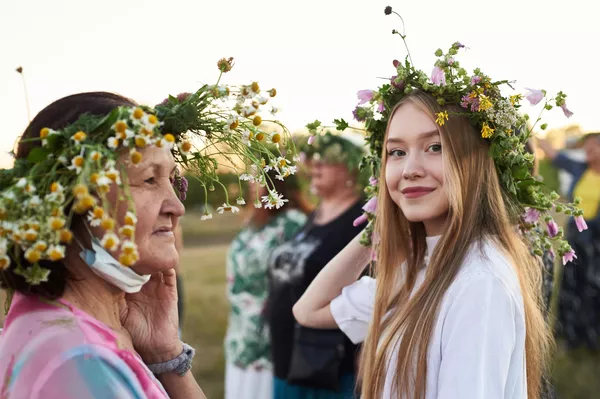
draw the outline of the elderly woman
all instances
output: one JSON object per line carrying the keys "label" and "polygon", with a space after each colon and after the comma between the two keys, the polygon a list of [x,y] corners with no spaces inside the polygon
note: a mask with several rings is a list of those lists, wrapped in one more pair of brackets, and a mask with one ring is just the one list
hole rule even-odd
{"label": "elderly woman", "polygon": [[[12,294],[12,302],[0,340],[0,390],[2,398],[205,398],[190,371],[194,350],[179,340],[175,268],[179,259],[174,233],[185,210],[180,200],[186,184],[177,173],[176,160],[185,159],[188,163],[201,157],[184,138],[201,124],[217,126],[217,119],[209,120],[200,112],[182,117],[179,110],[185,108],[198,110],[199,100],[209,93],[204,89],[183,99],[171,98],[168,103],[155,109],[139,107],[129,99],[109,93],[83,93],[60,99],[42,110],[29,125],[20,141],[14,168],[0,176],[0,214],[3,220],[0,241],[1,285]],[[237,153],[249,164],[257,160],[245,147]],[[233,140],[241,136],[232,126],[223,137]],[[251,128],[252,121],[239,120],[240,127]],[[222,127],[231,125],[225,118]],[[205,178],[211,171],[203,168]],[[220,137],[214,130],[213,139]]]}
{"label": "elderly woman", "polygon": [[[355,380],[355,360],[357,349],[340,331],[321,332],[300,328],[294,321],[292,307],[324,266],[362,230],[352,224],[362,213],[363,204],[358,176],[358,167],[363,154],[362,143],[350,135],[342,136],[326,133],[317,137],[313,145],[306,147],[306,156],[310,172],[311,191],[319,198],[319,204],[302,230],[284,244],[274,249],[269,261],[271,285],[267,308],[274,368],[274,399],[312,398],[325,399],[350,398],[354,396]],[[309,354],[302,360],[302,353]]]}

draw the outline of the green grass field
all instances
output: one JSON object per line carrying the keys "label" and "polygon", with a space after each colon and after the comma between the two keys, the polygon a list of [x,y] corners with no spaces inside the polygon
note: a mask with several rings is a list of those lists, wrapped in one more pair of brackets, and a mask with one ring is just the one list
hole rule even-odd
{"label": "green grass field", "polygon": [[[239,227],[241,220],[240,216],[221,215],[207,222],[200,222],[198,218],[186,217],[183,223],[186,247],[182,256],[181,272],[184,277],[185,317],[183,328],[183,339],[196,348],[197,352],[194,362],[193,373],[209,399],[223,399],[224,371],[223,342],[228,316],[228,306],[226,298],[225,259],[228,241]],[[554,382],[559,394],[558,399],[589,399],[600,398],[600,355],[582,351],[567,353],[559,349],[552,367],[554,374]]]}

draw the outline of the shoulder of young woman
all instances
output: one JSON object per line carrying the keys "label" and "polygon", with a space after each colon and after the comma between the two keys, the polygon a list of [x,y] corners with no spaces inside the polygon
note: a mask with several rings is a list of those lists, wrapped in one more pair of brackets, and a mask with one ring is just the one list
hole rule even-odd
{"label": "shoulder of young woman", "polygon": [[486,285],[495,286],[499,288],[496,292],[500,295],[507,296],[518,308],[522,308],[522,298],[519,280],[514,266],[509,258],[505,253],[495,242],[490,239],[484,239],[482,241],[472,244],[465,258],[451,290],[455,296],[471,287],[479,285]]}

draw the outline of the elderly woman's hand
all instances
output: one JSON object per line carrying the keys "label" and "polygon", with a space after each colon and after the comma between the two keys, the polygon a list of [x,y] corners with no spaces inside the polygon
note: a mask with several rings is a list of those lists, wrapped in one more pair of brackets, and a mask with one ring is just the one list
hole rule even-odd
{"label": "elderly woman's hand", "polygon": [[173,269],[160,272],[152,275],[151,279],[145,284],[139,293],[131,294],[126,294],[121,304],[121,322],[130,335],[135,348],[146,364],[152,364],[165,362],[174,358],[181,354],[183,348],[178,336],[178,322],[177,299],[176,276],[175,271]]}

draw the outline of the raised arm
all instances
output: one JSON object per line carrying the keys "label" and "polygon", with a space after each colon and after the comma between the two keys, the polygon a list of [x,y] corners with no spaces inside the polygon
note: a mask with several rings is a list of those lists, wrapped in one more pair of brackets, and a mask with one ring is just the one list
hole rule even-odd
{"label": "raised arm", "polygon": [[551,161],[554,161],[559,152],[558,150],[553,147],[551,143],[544,139],[537,139],[537,145],[545,154]]}
{"label": "raised arm", "polygon": [[547,157],[551,160],[553,165],[558,168],[562,169],[574,176],[578,177],[582,175],[587,168],[587,163],[574,160],[570,158],[563,152],[556,149],[547,141],[542,139],[538,139],[537,142],[538,146],[543,150]]}
{"label": "raised arm", "polygon": [[337,326],[330,309],[330,302],[341,294],[343,288],[355,282],[370,262],[371,250],[360,243],[361,233],[359,233],[349,244],[328,263],[312,282],[306,291],[293,308],[293,312],[296,319],[301,325],[314,328],[336,328]]}

